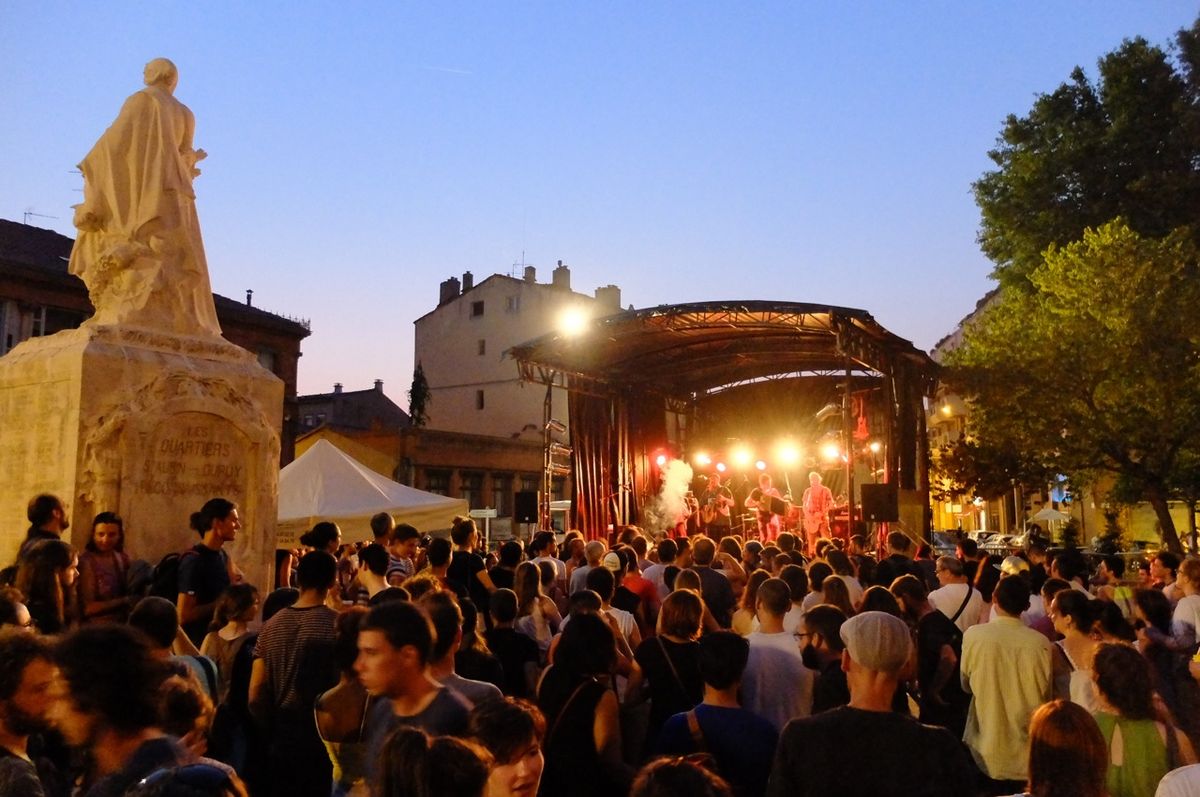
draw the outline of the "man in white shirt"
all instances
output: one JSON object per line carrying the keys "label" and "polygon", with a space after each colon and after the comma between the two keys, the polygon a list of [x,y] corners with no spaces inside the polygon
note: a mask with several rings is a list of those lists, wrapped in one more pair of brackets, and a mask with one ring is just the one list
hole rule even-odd
{"label": "man in white shirt", "polygon": [[665,599],[670,591],[665,582],[665,572],[667,567],[674,564],[678,553],[678,546],[674,539],[667,537],[660,541],[657,546],[658,562],[651,565],[642,572],[644,578],[654,584],[658,592],[660,599]]}
{"label": "man in white shirt", "polygon": [[588,572],[599,566],[607,550],[607,546],[600,540],[591,540],[585,545],[584,552],[586,564],[578,567],[571,573],[569,587],[569,594],[573,594],[578,591],[584,589]]}
{"label": "man in white shirt", "polygon": [[954,557],[944,556],[938,558],[935,573],[941,586],[929,594],[929,600],[932,605],[948,617],[963,631],[980,622],[984,602],[981,594],[969,584],[965,575],[962,561]]}
{"label": "man in white shirt", "polygon": [[1002,781],[991,794],[1008,793],[1023,788],[1028,775],[1028,725],[1033,711],[1052,698],[1051,642],[1043,635],[1020,622],[1020,614],[1029,608],[1030,589],[1020,577],[1005,577],[994,589],[992,611],[999,616],[995,621],[970,627],[964,632],[961,662],[961,678],[964,691],[972,695],[964,739],[982,772],[993,781]]}
{"label": "man in white shirt", "polygon": [[748,635],[750,652],[742,684],[743,705],[747,709],[769,721],[780,731],[791,719],[811,714],[814,678],[814,673],[803,665],[800,648],[794,635],[783,630],[783,620],[791,606],[790,592],[786,583],[778,578],[770,578],[763,582],[756,595],[756,613],[760,629]]}
{"label": "man in white shirt", "polygon": [[555,533],[551,531],[539,531],[534,537],[530,544],[530,551],[535,555],[531,561],[535,564],[539,564],[544,561],[550,562],[555,569],[556,581],[566,583],[566,566],[564,562],[557,558],[557,545]]}

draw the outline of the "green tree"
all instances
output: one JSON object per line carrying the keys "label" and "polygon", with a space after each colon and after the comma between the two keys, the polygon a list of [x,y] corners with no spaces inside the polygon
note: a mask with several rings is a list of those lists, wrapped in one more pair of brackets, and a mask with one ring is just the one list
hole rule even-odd
{"label": "green tree", "polygon": [[1099,473],[1114,473],[1125,495],[1150,502],[1161,525],[1164,544],[1177,551],[1181,549],[1167,501],[1184,494],[1200,443],[1200,328],[1194,323],[1200,302],[1200,265],[1191,233],[1183,229],[1161,239],[1141,237],[1120,219],[1093,230],[1084,230],[1082,241],[1048,249],[1042,262],[1027,273],[1028,289],[1003,288],[998,299],[966,331],[963,345],[948,357],[947,380],[970,403],[973,430],[982,446],[1016,451],[1034,457],[1041,465],[1080,484],[1091,483]]}
{"label": "green tree", "polygon": [[984,499],[993,500],[1012,493],[1014,484],[1020,483],[1025,489],[1040,488],[1050,481],[1053,475],[1036,458],[1021,450],[1008,447],[995,447],[987,445],[972,434],[940,447],[932,456],[931,492],[935,499],[949,501],[977,496]]}
{"label": "green tree", "polygon": [[1140,236],[1163,237],[1200,219],[1200,18],[1188,29],[1180,31],[1170,52],[1135,37],[1098,61],[1098,81],[1090,81],[1082,68],[1076,67],[1069,80],[1052,93],[1038,96],[1026,117],[1008,116],[995,149],[988,153],[998,168],[985,174],[973,187],[982,213],[980,245],[996,266],[994,274],[1005,286],[1028,289],[1027,279],[1051,244],[1062,246],[1079,239],[1086,227],[1097,227],[1121,216]]}
{"label": "green tree", "polygon": [[424,373],[422,365],[419,361],[413,373],[411,386],[408,392],[409,406],[409,414],[412,426],[417,427],[423,427],[428,419],[427,411],[432,399],[428,383]]}

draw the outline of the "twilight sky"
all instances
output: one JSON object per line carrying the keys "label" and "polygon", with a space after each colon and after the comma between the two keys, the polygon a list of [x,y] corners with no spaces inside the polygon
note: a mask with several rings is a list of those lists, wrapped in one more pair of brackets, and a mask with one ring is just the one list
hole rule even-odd
{"label": "twilight sky", "polygon": [[73,236],[70,206],[82,200],[76,165],[140,84],[143,64],[157,55],[172,58],[182,73],[177,95],[197,116],[196,146],[210,153],[195,184],[214,291],[238,299],[252,287],[257,307],[312,320],[299,375],[301,393],[366,388],[378,377],[401,406],[413,370],[412,321],[435,306],[439,281],[471,269],[477,279],[510,271],[524,258],[545,281],[559,258],[571,266],[573,287],[588,292],[611,281],[635,307],[717,299],[779,299],[863,307],[891,331],[926,349],[954,327],[988,288],[991,266],[976,247],[978,212],[970,193],[1007,114],[1027,112],[1036,94],[1054,90],[1078,64],[1094,76],[1096,59],[1133,35],[1162,45],[1196,18],[1191,2],[795,2],[189,3],[24,3],[0,1],[0,217],[31,222]]}

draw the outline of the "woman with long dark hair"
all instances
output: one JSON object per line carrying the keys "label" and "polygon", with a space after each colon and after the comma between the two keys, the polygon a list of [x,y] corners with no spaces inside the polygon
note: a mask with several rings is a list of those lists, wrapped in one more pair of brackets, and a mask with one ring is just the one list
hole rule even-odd
{"label": "woman with long dark hair", "polygon": [[36,543],[29,548],[18,569],[16,581],[16,586],[25,597],[25,602],[34,625],[42,634],[54,634],[65,630],[72,616],[74,589],[78,575],[78,559],[72,547],[67,543],[60,540],[44,540]]}
{"label": "woman with long dark hair", "polygon": [[1160,717],[1155,705],[1151,665],[1134,648],[1124,645],[1102,644],[1094,655],[1093,671],[1097,689],[1099,709],[1094,715],[1109,752],[1107,787],[1112,797],[1139,797],[1153,794],[1158,782],[1170,769],[1196,762],[1194,751],[1186,735]]}
{"label": "woman with long dark hair", "polygon": [[129,592],[127,576],[131,562],[130,557],[124,552],[125,534],[123,520],[114,512],[102,512],[94,517],[90,538],[79,558],[81,622],[124,622],[134,601]]}
{"label": "woman with long dark hair", "polygon": [[546,765],[542,779],[542,793],[580,797],[609,797],[614,794],[625,794],[633,774],[622,758],[622,742],[617,696],[611,685],[611,676],[617,659],[616,640],[612,628],[596,613],[575,614],[560,636],[554,654],[554,664],[546,670],[538,689],[537,702],[547,721],[548,729],[545,741]]}

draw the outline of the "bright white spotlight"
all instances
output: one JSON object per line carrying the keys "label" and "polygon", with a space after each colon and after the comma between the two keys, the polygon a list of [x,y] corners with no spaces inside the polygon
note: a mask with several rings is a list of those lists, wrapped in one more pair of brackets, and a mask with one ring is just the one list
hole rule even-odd
{"label": "bright white spotlight", "polygon": [[656,458],[656,463],[658,467],[662,468],[667,464],[668,458],[665,454],[659,454]]}
{"label": "bright white spotlight", "polygon": [[869,450],[873,453],[879,453],[882,447],[880,441],[872,441],[869,445]]}
{"label": "bright white spotlight", "polygon": [[727,467],[724,462],[718,462],[716,465],[716,470],[721,473],[726,473]]}
{"label": "bright white spotlight", "polygon": [[760,471],[765,471],[767,467],[766,461],[761,460],[757,460],[755,464],[756,469]]}
{"label": "bright white spotlight", "polygon": [[575,306],[564,309],[559,318],[559,329],[564,335],[571,336],[576,336],[582,334],[586,329],[589,319],[588,313],[583,308]]}
{"label": "bright white spotlight", "polygon": [[750,449],[743,447],[737,447],[731,453],[731,458],[734,464],[740,468],[745,469],[754,461],[754,456]]}
{"label": "bright white spotlight", "polygon": [[835,461],[841,457],[841,453],[840,446],[835,442],[826,442],[821,447],[821,457],[827,461]]}
{"label": "bright white spotlight", "polygon": [[711,456],[703,452],[695,454],[694,460],[697,465],[702,467],[706,467],[712,464],[712,460]]}
{"label": "bright white spotlight", "polygon": [[791,443],[783,443],[778,446],[776,453],[776,458],[782,466],[788,467],[796,465],[799,462],[801,455],[800,449],[795,445]]}

